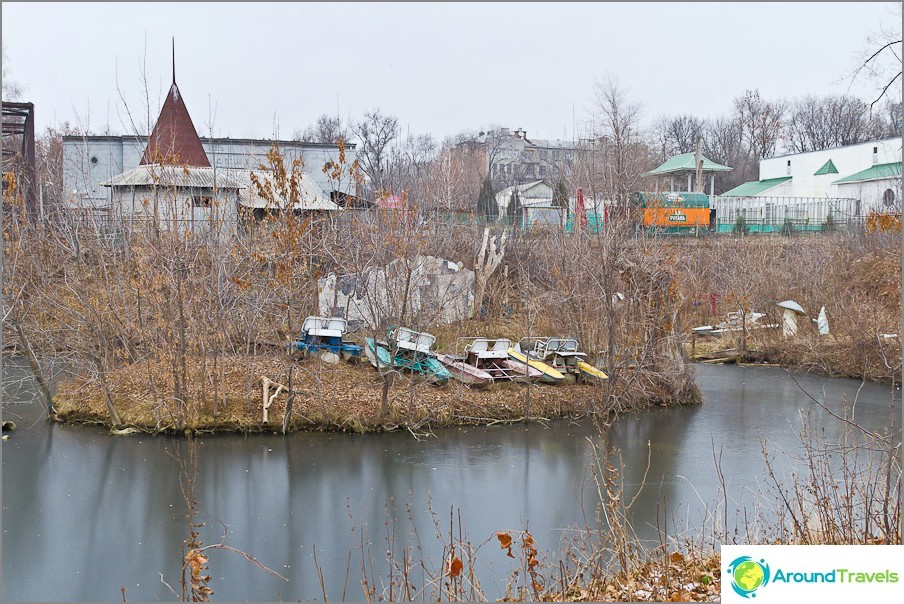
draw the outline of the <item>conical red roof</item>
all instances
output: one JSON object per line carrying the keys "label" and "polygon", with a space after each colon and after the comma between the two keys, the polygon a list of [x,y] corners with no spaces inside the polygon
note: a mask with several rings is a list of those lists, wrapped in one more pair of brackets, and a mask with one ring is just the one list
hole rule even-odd
{"label": "conical red roof", "polygon": [[176,84],[174,81],[163,106],[141,161],[139,165],[156,164],[171,164],[199,167],[210,167],[211,165]]}

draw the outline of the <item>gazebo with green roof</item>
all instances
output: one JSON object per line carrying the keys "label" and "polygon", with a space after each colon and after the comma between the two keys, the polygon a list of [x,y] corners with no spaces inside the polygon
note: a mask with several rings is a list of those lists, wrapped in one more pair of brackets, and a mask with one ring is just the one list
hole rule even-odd
{"label": "gazebo with green roof", "polygon": [[[658,188],[658,176],[669,177],[669,191],[673,193],[674,189],[675,176],[680,177],[686,175],[687,183],[687,191],[693,191],[693,181],[696,171],[695,153],[691,152],[673,156],[656,168],[646,173],[645,176],[657,176],[657,190]],[[710,177],[710,195],[714,195],[714,173],[732,171],[731,167],[718,164],[701,155],[702,171],[704,179],[707,173]]]}

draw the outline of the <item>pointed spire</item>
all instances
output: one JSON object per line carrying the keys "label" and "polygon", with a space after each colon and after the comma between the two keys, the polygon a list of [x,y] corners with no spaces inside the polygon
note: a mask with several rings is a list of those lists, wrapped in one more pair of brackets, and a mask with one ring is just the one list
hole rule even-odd
{"label": "pointed spire", "polygon": [[173,82],[139,165],[156,164],[170,164],[200,167],[211,167],[210,163],[181,95],[175,80],[175,45],[173,37]]}

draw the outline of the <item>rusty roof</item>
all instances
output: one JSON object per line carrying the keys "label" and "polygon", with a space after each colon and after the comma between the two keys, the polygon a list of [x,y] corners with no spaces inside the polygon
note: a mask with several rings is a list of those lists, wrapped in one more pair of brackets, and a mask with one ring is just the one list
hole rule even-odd
{"label": "rusty roof", "polygon": [[177,86],[174,80],[170,89],[139,165],[158,164],[173,164],[197,167],[210,167],[211,165]]}

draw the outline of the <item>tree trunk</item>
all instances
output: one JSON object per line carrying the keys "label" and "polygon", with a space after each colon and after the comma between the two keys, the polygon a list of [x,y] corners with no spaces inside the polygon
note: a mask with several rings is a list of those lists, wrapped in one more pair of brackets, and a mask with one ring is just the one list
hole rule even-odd
{"label": "tree trunk", "polygon": [[47,383],[44,378],[42,370],[34,352],[29,342],[22,329],[17,317],[11,314],[11,320],[20,341],[23,347],[24,354],[37,383],[45,402],[45,410],[51,418],[54,414],[52,402],[52,395]]}

